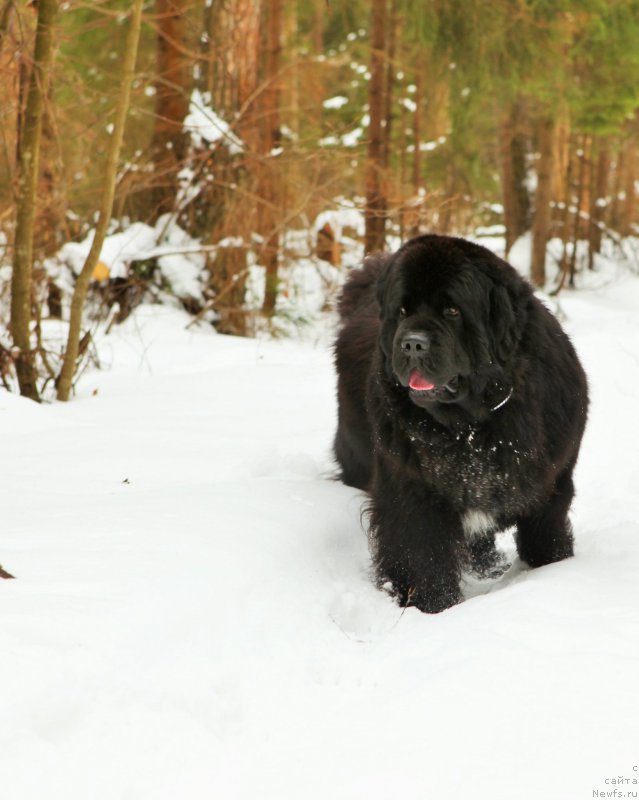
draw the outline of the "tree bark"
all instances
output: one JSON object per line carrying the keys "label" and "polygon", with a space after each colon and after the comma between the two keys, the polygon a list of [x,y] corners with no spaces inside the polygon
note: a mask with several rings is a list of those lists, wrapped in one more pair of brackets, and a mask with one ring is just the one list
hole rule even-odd
{"label": "tree bark", "polygon": [[[262,98],[258,86],[260,61],[265,51],[261,30],[266,18],[262,10],[262,0],[227,0],[208,4],[203,9],[208,48],[205,54],[205,85],[212,98],[213,107],[224,119],[233,120],[234,131],[244,144],[244,158],[240,161],[223,147],[215,148],[206,167],[206,184],[190,207],[194,222],[189,229],[200,233],[205,240],[220,241],[230,235],[249,241],[255,231],[266,237],[266,224],[272,230],[272,221],[266,220],[263,228],[259,199],[261,181],[265,178],[261,124],[263,119],[260,106]],[[220,250],[210,267],[210,287],[215,295],[213,306],[219,313],[215,326],[219,332],[243,335],[247,332],[245,300],[247,246]],[[243,191],[236,191],[235,187],[242,187]]]}
{"label": "tree bark", "polygon": [[600,147],[596,163],[596,173],[594,179],[594,188],[591,194],[589,238],[589,268],[594,269],[594,255],[601,251],[602,231],[608,191],[608,177],[610,161],[608,147],[600,141],[598,146]]}
{"label": "tree bark", "polygon": [[220,14],[221,28],[217,36],[223,38],[223,43],[219,43],[217,56],[225,74],[228,87],[226,103],[219,106],[229,117],[237,117],[235,128],[239,137],[243,140],[249,149],[258,149],[260,137],[257,133],[256,117],[260,117],[253,100],[257,93],[259,73],[259,61],[264,48],[260,37],[260,23],[264,21],[264,14],[261,0],[229,0]]}
{"label": "tree bark", "polygon": [[562,186],[563,206],[561,218],[562,258],[561,257],[559,280],[557,286],[552,293],[553,295],[557,294],[563,289],[569,269],[569,249],[571,236],[570,217],[573,165],[573,149],[569,141],[568,146],[564,148],[566,150],[567,158],[562,158],[560,163],[567,161],[565,169],[565,175],[562,181]]}
{"label": "tree bark", "polygon": [[412,166],[412,185],[413,193],[417,196],[422,185],[421,164],[421,122],[422,108],[423,86],[423,72],[424,68],[423,61],[419,55],[416,62],[416,71],[415,82],[416,90],[414,99],[415,105],[415,109],[413,113],[413,134],[414,148]]}
{"label": "tree bark", "polygon": [[78,360],[83,308],[92,274],[99,258],[112,212],[119,158],[130,100],[131,85],[134,77],[137,53],[140,34],[143,0],[133,0],[129,28],[127,34],[122,72],[122,78],[112,131],[108,149],[98,220],[93,241],[88,255],[77,280],[72,299],[68,336],[62,369],[57,382],[57,398],[61,401],[68,401]]}
{"label": "tree bark", "polygon": [[279,236],[279,228],[276,215],[279,190],[276,167],[273,163],[274,151],[281,142],[280,121],[281,89],[280,85],[282,21],[283,4],[281,0],[270,0],[268,7],[265,87],[263,103],[264,118],[263,153],[264,162],[261,168],[263,177],[260,195],[263,205],[262,210],[263,230],[266,237],[262,251],[262,260],[266,270],[265,283],[265,294],[262,310],[268,316],[272,315],[275,309],[278,291]]}
{"label": "tree bark", "polygon": [[57,0],[39,0],[34,59],[18,150],[18,177],[17,206],[11,296],[11,315],[10,326],[14,344],[18,351],[15,364],[21,394],[35,401],[39,400],[34,354],[31,348],[30,332],[32,295],[33,243],[41,140],[45,98],[48,92],[53,51],[53,26],[58,5]]}
{"label": "tree bark", "polygon": [[620,217],[620,233],[624,236],[631,236],[634,232],[634,227],[636,207],[636,191],[635,187],[637,168],[637,147],[636,138],[638,134],[639,125],[636,120],[631,127],[631,135],[626,144],[624,159],[624,170],[623,187],[624,197]]}
{"label": "tree bark", "polygon": [[156,0],[155,9],[158,18],[156,79],[155,126],[152,144],[154,175],[152,219],[157,219],[161,214],[173,211],[177,190],[177,176],[186,155],[187,138],[183,130],[183,122],[189,108],[189,75],[185,58],[181,48],[185,38],[185,12],[190,5],[189,0]]}
{"label": "tree bark", "polygon": [[383,133],[384,105],[384,76],[386,17],[386,0],[373,0],[371,16],[371,77],[369,81],[369,136],[366,175],[365,239],[364,246],[365,253],[383,249],[385,242],[386,205],[383,187],[383,162],[384,138]]}
{"label": "tree bark", "polygon": [[530,228],[530,200],[526,184],[526,139],[521,129],[521,121],[523,110],[520,101],[512,104],[502,123],[501,133],[502,155],[502,178],[504,217],[506,232],[506,255],[519,237]]}
{"label": "tree bark", "polygon": [[538,131],[538,142],[539,158],[537,164],[537,188],[535,194],[535,208],[532,231],[531,280],[535,286],[544,287],[546,276],[545,268],[547,243],[550,235],[553,167],[553,142],[555,130],[554,120],[550,117],[539,120]]}
{"label": "tree bark", "polygon": [[619,142],[615,152],[614,167],[612,177],[611,200],[608,217],[608,223],[611,228],[615,230],[619,229],[621,209],[621,200],[620,196],[622,192],[624,169],[624,147],[622,142]]}
{"label": "tree bark", "polygon": [[312,22],[311,40],[314,54],[319,55],[323,53],[324,47],[323,39],[324,37],[324,27],[326,15],[326,0],[312,0],[313,15]]}
{"label": "tree bark", "polygon": [[384,169],[388,170],[391,165],[393,118],[393,96],[396,77],[395,70],[395,57],[398,21],[397,14],[397,0],[389,0],[387,27],[388,33],[385,86],[384,91],[384,122],[383,133],[382,164]]}
{"label": "tree bark", "polygon": [[577,262],[577,255],[578,245],[582,220],[581,217],[584,195],[586,191],[587,158],[586,154],[588,146],[588,136],[581,136],[581,147],[578,147],[577,156],[579,160],[579,166],[577,184],[577,190],[575,211],[573,225],[573,233],[572,237],[573,243],[571,254],[569,274],[569,284],[572,289],[575,285],[575,278]]}

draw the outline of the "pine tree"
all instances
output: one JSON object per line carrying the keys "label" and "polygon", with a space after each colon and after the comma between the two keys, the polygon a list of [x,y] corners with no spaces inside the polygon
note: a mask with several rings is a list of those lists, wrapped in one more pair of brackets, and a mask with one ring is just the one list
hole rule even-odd
{"label": "pine tree", "polygon": [[183,123],[189,108],[190,78],[187,59],[184,54],[186,47],[185,39],[186,11],[191,5],[190,0],[156,0],[155,7],[157,30],[157,64],[155,72],[155,103],[154,130],[151,150],[154,169],[152,200],[152,217],[155,219],[162,214],[173,210],[177,191],[177,176],[186,156],[187,138],[183,129]]}
{"label": "pine tree", "polygon": [[384,95],[386,31],[387,19],[387,0],[372,0],[371,9],[370,47],[371,51],[370,61],[369,102],[369,119],[368,148],[366,170],[366,185],[365,234],[364,249],[366,253],[384,249],[387,207],[384,192],[384,120],[385,100]]}
{"label": "pine tree", "polygon": [[262,233],[264,240],[262,251],[262,260],[266,271],[264,300],[262,310],[267,315],[272,315],[275,309],[278,289],[279,243],[279,223],[277,217],[277,209],[280,189],[278,172],[273,160],[277,158],[281,137],[281,90],[280,79],[282,41],[283,7],[282,0],[269,0],[267,7],[266,56],[266,66],[264,78],[265,87],[262,100],[263,122],[262,149],[263,158],[261,169],[260,202],[262,206]]}

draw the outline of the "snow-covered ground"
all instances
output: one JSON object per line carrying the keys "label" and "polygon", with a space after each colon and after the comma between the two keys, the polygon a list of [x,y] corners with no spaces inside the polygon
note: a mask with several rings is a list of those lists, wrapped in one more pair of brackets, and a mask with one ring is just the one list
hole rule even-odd
{"label": "snow-covered ground", "polygon": [[0,797],[7,800],[271,800],[384,800],[401,797],[476,800],[579,800],[599,796],[639,796],[639,711],[639,368],[639,278],[627,274],[604,286],[561,295],[561,310],[590,376],[593,410],[577,474],[578,497],[574,506],[576,558],[532,572],[517,562],[499,582],[467,586],[467,601],[435,617],[400,608],[371,585],[366,540],[360,524],[361,495],[331,479],[330,445],[335,423],[334,376],[326,343],[240,340],[185,326],[189,318],[167,307],[145,306],[100,344],[101,360],[111,368],[84,374],[74,403],[38,406],[0,390],[0,432],[4,463],[0,563],[18,579],[0,581]]}

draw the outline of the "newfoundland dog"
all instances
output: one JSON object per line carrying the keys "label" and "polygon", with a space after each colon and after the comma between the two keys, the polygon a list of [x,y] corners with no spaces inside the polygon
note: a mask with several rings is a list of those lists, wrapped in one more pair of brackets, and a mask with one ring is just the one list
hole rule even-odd
{"label": "newfoundland dog", "polygon": [[519,558],[535,568],[573,555],[573,539],[567,514],[574,494],[572,477],[586,421],[588,403],[586,378],[573,346],[555,318],[534,295],[532,289],[511,266],[486,249],[463,239],[427,234],[406,242],[396,254],[371,256],[348,279],[338,304],[342,325],[335,347],[338,376],[339,421],[334,448],[343,481],[370,494],[370,546],[379,585],[391,591],[401,605],[412,605],[426,612],[438,612],[460,602],[460,576],[464,568],[481,576],[498,575],[504,568],[495,546],[495,533],[514,525]]}

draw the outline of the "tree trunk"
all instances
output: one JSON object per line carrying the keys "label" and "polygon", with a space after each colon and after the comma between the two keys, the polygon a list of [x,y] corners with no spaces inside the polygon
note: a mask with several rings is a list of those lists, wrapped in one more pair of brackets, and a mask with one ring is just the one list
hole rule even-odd
{"label": "tree trunk", "polygon": [[312,6],[313,10],[311,38],[313,49],[313,54],[318,55],[323,54],[324,46],[323,40],[324,38],[324,27],[326,16],[326,0],[312,0]]}
{"label": "tree trunk", "polygon": [[219,247],[216,253],[212,274],[211,285],[215,292],[213,307],[218,315],[218,319],[215,326],[220,333],[241,336],[247,335],[247,322],[244,306],[246,283],[248,272],[248,248],[243,245],[238,246],[230,245]]}
{"label": "tree trunk", "polygon": [[519,237],[529,229],[530,223],[530,200],[526,184],[526,139],[521,129],[521,119],[523,111],[521,101],[512,104],[507,115],[503,121],[501,130],[502,158],[502,175],[504,218],[506,233],[506,255]]}
{"label": "tree trunk", "polygon": [[[233,120],[234,131],[244,144],[244,158],[241,162],[223,147],[216,147],[205,168],[208,179],[189,208],[194,220],[189,229],[214,242],[233,236],[249,241],[252,233],[264,231],[258,218],[258,198],[263,167],[262,151],[260,93],[258,85],[260,59],[265,51],[261,34],[261,26],[265,21],[261,0],[226,0],[205,4],[203,19],[207,42],[203,55],[203,84],[211,95],[213,107],[224,119]],[[215,325],[217,330],[224,333],[242,334],[247,332],[244,298],[246,279],[246,248],[238,249],[220,253],[210,266],[210,287],[215,294],[213,306],[219,315]]]}
{"label": "tree trunk", "polygon": [[538,142],[539,158],[537,164],[537,187],[535,195],[535,210],[532,231],[531,280],[535,286],[543,287],[546,277],[545,268],[547,243],[550,235],[553,167],[553,143],[555,128],[554,120],[549,117],[540,120],[538,127]]}
{"label": "tree trunk", "polygon": [[401,199],[398,222],[399,226],[400,243],[404,243],[406,225],[407,195],[406,185],[407,179],[407,160],[406,156],[407,146],[407,116],[408,110],[404,104],[401,104],[400,108],[398,152],[399,154],[399,184],[401,192]]}
{"label": "tree trunk", "polygon": [[383,249],[385,241],[386,203],[383,186],[383,158],[384,138],[383,133],[384,105],[384,76],[386,17],[386,0],[373,0],[371,19],[371,77],[369,81],[369,136],[366,175],[365,239],[364,246],[365,253]]}
{"label": "tree trunk", "polygon": [[215,61],[214,56],[216,44],[215,31],[215,21],[214,4],[205,2],[202,12],[201,32],[198,45],[200,55],[195,74],[195,85],[200,91],[209,93],[213,99],[213,90],[215,83]]}
{"label": "tree trunk", "polygon": [[284,5],[285,12],[284,16],[283,35],[284,47],[288,57],[287,70],[287,79],[285,83],[285,93],[282,92],[284,106],[287,110],[287,124],[291,131],[293,138],[298,138],[301,126],[300,69],[299,28],[298,9],[297,2]]}
{"label": "tree trunk", "polygon": [[571,254],[569,276],[569,284],[572,289],[575,285],[575,276],[576,272],[578,244],[580,237],[580,232],[582,220],[581,218],[583,201],[586,190],[587,158],[586,153],[588,146],[588,138],[584,135],[581,139],[581,147],[578,148],[577,156],[579,160],[579,166],[577,184],[577,190],[575,211],[573,225],[573,244]]}
{"label": "tree trunk", "polygon": [[157,18],[157,48],[155,118],[155,126],[152,144],[152,151],[154,167],[153,205],[152,214],[153,219],[173,210],[177,191],[177,176],[186,155],[187,139],[183,131],[183,122],[189,107],[189,75],[183,51],[185,36],[185,12],[191,4],[188,0],[156,0],[155,7]]}
{"label": "tree trunk", "polygon": [[395,81],[395,55],[397,35],[397,0],[389,0],[390,4],[388,11],[388,36],[384,98],[384,123],[383,132],[382,165],[385,170],[389,170],[391,164],[393,117],[393,97]]}
{"label": "tree trunk", "polygon": [[612,181],[611,200],[608,217],[608,225],[615,230],[619,230],[619,225],[621,209],[621,198],[624,170],[624,147],[622,142],[618,142],[615,155]]}
{"label": "tree trunk", "polygon": [[634,227],[636,207],[636,191],[635,186],[637,170],[637,145],[636,140],[638,126],[636,121],[631,127],[631,135],[627,142],[625,147],[623,187],[624,197],[620,217],[620,232],[622,236],[631,236],[634,232]]}
{"label": "tree trunk", "polygon": [[413,133],[414,149],[412,167],[412,184],[413,192],[417,198],[422,184],[421,167],[421,123],[423,88],[423,83],[424,63],[421,55],[418,55],[416,61],[416,70],[415,83],[416,89],[414,99],[415,105],[415,109],[413,113]]}
{"label": "tree trunk", "polygon": [[[415,79],[414,108],[411,112],[411,129],[413,141],[413,149],[410,176],[412,198],[407,213],[404,209],[406,219],[403,223],[402,238],[406,227],[408,236],[417,236],[421,231],[424,213],[424,201],[422,187],[422,162],[421,158],[422,118],[422,109],[424,74],[426,68],[424,59],[419,49],[415,56]],[[402,140],[401,153],[402,163],[404,162],[406,146],[405,142],[406,126],[402,120]]]}
{"label": "tree trunk", "polygon": [[262,230],[266,236],[262,252],[262,260],[266,270],[264,300],[262,310],[268,316],[272,315],[275,309],[278,289],[279,235],[277,216],[277,205],[279,194],[279,184],[276,165],[272,162],[278,157],[273,153],[281,141],[280,120],[281,90],[280,85],[282,21],[283,4],[281,0],[270,0],[268,7],[265,87],[263,103],[264,118],[263,153],[264,162],[261,169],[263,177],[260,195],[263,204],[262,213]]}
{"label": "tree trunk", "polygon": [[572,188],[572,178],[573,172],[571,166],[574,153],[574,138],[568,113],[565,109],[558,116],[554,138],[553,173],[554,177],[553,188],[553,197],[558,204],[564,203],[568,206]]}
{"label": "tree trunk", "polygon": [[610,162],[609,152],[606,145],[600,140],[599,145],[600,147],[596,163],[596,173],[594,179],[594,187],[591,194],[589,240],[589,268],[594,269],[594,255],[600,252],[601,248],[603,223],[607,199],[609,166]]}
{"label": "tree trunk", "polygon": [[[236,127],[238,135],[247,145],[249,149],[258,149],[260,137],[257,132],[256,118],[260,115],[253,100],[258,86],[259,63],[261,52],[260,23],[263,18],[260,0],[233,0],[227,6],[225,57],[232,85],[232,104],[222,109],[230,115],[239,115]],[[280,27],[282,11],[280,10]]]}
{"label": "tree trunk", "polygon": [[130,100],[131,85],[133,81],[140,33],[143,4],[144,0],[133,0],[129,28],[127,34],[122,72],[122,80],[107,155],[99,214],[94,237],[90,250],[77,281],[72,298],[68,337],[62,369],[57,382],[57,398],[61,401],[68,401],[78,360],[83,308],[92,274],[99,258],[112,212],[119,158]]}
{"label": "tree trunk", "polygon": [[47,97],[53,50],[53,25],[58,5],[57,0],[39,0],[34,59],[18,151],[18,177],[17,206],[11,296],[11,318],[10,325],[14,344],[18,351],[15,365],[21,394],[34,400],[39,400],[36,371],[30,336],[32,291],[33,244],[40,149],[45,98]]}
{"label": "tree trunk", "polygon": [[561,218],[562,258],[561,257],[559,280],[557,286],[552,294],[557,294],[563,289],[569,270],[569,249],[571,237],[570,217],[572,182],[573,165],[572,150],[572,146],[568,142],[568,146],[564,148],[567,153],[567,158],[562,158],[562,163],[567,160],[566,171],[562,184],[563,206]]}

